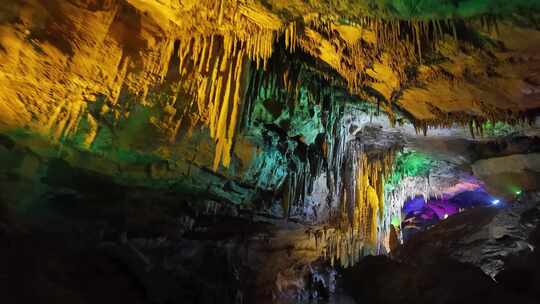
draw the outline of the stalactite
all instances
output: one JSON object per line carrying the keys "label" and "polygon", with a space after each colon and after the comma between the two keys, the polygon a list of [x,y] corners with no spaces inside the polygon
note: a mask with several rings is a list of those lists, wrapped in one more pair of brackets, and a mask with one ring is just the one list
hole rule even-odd
{"label": "stalactite", "polygon": [[451,27],[452,27],[452,31],[455,43],[456,43],[457,46],[458,42],[458,36],[456,26],[454,21],[450,21]]}
{"label": "stalactite", "polygon": [[[389,215],[384,218],[385,222],[381,226],[389,230],[393,218],[402,219],[402,211],[403,205],[407,200],[417,196],[421,196],[427,199],[434,197],[440,197],[442,194],[440,190],[430,185],[428,176],[411,176],[403,178],[393,189],[385,192],[385,201]],[[379,237],[383,238],[391,232],[386,231]],[[400,226],[396,228],[401,232]],[[388,240],[384,241],[388,243]]]}
{"label": "stalactite", "polygon": [[287,27],[285,30],[285,46],[289,51],[294,52],[296,51],[298,42],[298,38],[297,23],[295,22],[291,22]]}
{"label": "stalactite", "polygon": [[512,112],[495,110],[495,109],[480,104],[483,114],[481,115],[474,115],[462,112],[455,112],[445,113],[435,108],[431,109],[434,114],[438,118],[432,119],[420,120],[412,121],[417,134],[422,133],[426,135],[428,129],[445,128],[452,128],[456,125],[469,130],[470,135],[474,138],[478,135],[482,136],[484,132],[483,125],[487,123],[504,122],[512,126],[518,126],[526,124],[530,124],[530,117],[527,112],[518,111]]}
{"label": "stalactite", "polygon": [[352,157],[349,161],[347,168],[352,170],[347,172],[342,185],[343,189],[339,202],[337,227],[330,233],[325,233],[326,250],[325,255],[331,259],[332,263],[338,262],[345,267],[355,264],[363,253],[387,252],[391,218],[396,212],[385,203],[384,188],[384,180],[391,170],[394,153],[390,151],[373,157],[358,150],[360,145],[352,145],[348,157]]}
{"label": "stalactite", "polygon": [[343,266],[353,265],[363,253],[367,253],[388,252],[391,217],[398,213],[401,207],[396,206],[394,201],[386,202],[386,196],[384,186],[385,180],[392,171],[395,152],[393,149],[376,152],[364,151],[364,146],[361,139],[349,133],[350,126],[359,115],[347,108],[347,109],[334,104],[327,128],[328,135],[327,142],[328,146],[327,153],[328,164],[327,173],[331,199],[336,207],[337,213],[334,221],[335,231],[327,237],[328,247],[326,254],[334,261],[338,261]]}
{"label": "stalactite", "polygon": [[[272,29],[266,29],[253,25],[250,30],[251,34],[246,36],[224,35],[195,36],[184,40],[179,40],[178,54],[172,54],[178,57],[181,82],[189,82],[194,89],[199,115],[208,126],[210,131],[210,136],[216,141],[215,156],[212,169],[217,170],[220,164],[227,168],[231,163],[230,151],[233,145],[238,122],[246,88],[243,75],[247,72],[245,68],[247,58],[255,63],[256,69],[265,69],[267,61],[273,53],[273,45],[278,34]],[[214,7],[218,10],[219,19],[224,18],[223,11],[230,11],[230,6],[237,2],[224,0]],[[295,44],[296,35],[290,39]],[[294,24],[290,28],[295,29]]]}

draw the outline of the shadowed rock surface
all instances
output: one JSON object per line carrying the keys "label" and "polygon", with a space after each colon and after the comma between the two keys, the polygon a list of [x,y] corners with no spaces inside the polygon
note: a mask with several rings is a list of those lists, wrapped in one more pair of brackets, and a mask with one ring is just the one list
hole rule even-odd
{"label": "shadowed rock surface", "polygon": [[533,194],[527,198],[527,202],[517,206],[497,208],[476,208],[451,217],[435,225],[430,229],[416,234],[403,246],[394,251],[391,258],[379,256],[375,257],[371,256],[360,261],[358,265],[343,271],[344,288],[360,303],[471,303],[479,301],[489,303],[505,303],[509,301],[518,301],[522,303],[537,303],[540,298],[538,292],[540,273],[537,247],[540,216],[540,207],[537,194]]}

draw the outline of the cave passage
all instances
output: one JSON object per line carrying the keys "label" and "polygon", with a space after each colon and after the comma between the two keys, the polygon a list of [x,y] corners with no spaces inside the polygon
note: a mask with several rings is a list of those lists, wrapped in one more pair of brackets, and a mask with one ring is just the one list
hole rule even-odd
{"label": "cave passage", "polygon": [[0,13],[0,303],[276,304],[301,303],[337,304],[540,303],[540,90],[540,1],[536,0],[198,0],[4,0]]}
{"label": "cave passage", "polygon": [[[459,192],[456,194],[446,194],[441,197],[432,197],[425,200],[421,195],[408,200],[404,203],[403,212],[405,216],[401,224],[403,231],[403,241],[405,241],[414,235],[414,234],[427,229],[439,222],[459,213],[464,212],[473,208],[490,206],[500,208],[504,206],[505,202],[498,198],[489,194],[482,187],[478,186],[468,191]],[[522,193],[516,193],[517,196]]]}

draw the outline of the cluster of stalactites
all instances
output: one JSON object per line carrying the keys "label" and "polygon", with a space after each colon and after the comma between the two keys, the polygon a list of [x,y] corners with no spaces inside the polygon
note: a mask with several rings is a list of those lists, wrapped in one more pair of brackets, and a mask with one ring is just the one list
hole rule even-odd
{"label": "cluster of stalactites", "polygon": [[350,134],[350,125],[345,122],[359,115],[345,115],[339,118],[340,108],[336,107],[336,118],[329,117],[334,126],[328,131],[336,137],[327,140],[329,145],[327,149],[329,185],[331,199],[336,203],[337,211],[332,222],[336,228],[334,233],[328,234],[326,238],[327,247],[326,252],[327,256],[333,260],[339,260],[340,265],[347,266],[354,264],[363,252],[379,253],[388,251],[391,217],[395,215],[395,207],[386,204],[384,187],[385,181],[392,171],[395,153],[393,149],[378,152],[364,151],[364,147],[360,141]]}
{"label": "cluster of stalactites", "polygon": [[356,179],[351,187],[355,192],[344,192],[343,205],[347,206],[348,210],[341,210],[348,216],[348,223],[357,234],[371,244],[376,246],[378,239],[378,230],[385,214],[384,187],[384,178],[389,175],[392,166],[394,153],[385,153],[380,156],[373,159],[364,154],[359,155],[358,164],[356,171]]}
{"label": "cluster of stalactites", "polygon": [[[180,41],[178,56],[180,60],[180,74],[183,80],[192,82],[190,90],[196,102],[201,121],[208,125],[210,133],[216,144],[213,167],[216,171],[221,164],[227,168],[232,160],[230,155],[241,113],[249,113],[251,109],[242,110],[245,100],[245,91],[249,80],[245,76],[251,62],[255,63],[253,69],[263,74],[267,69],[267,64],[274,51],[274,44],[283,36],[286,51],[294,52],[299,48],[308,53],[317,52],[308,48],[310,36],[323,34],[331,38],[335,29],[326,22],[312,22],[308,25],[316,30],[311,30],[304,24],[292,22],[282,27],[277,21],[256,17],[259,22],[266,22],[270,28],[259,27],[255,22],[247,33],[198,36]],[[377,34],[377,48],[393,46],[393,50],[403,51],[406,58],[422,57],[422,48],[426,41],[439,41],[450,28],[456,34],[454,22],[448,21],[388,21],[372,18],[363,18],[358,26],[369,28]],[[367,78],[365,72],[370,62],[374,61],[378,55],[369,51],[361,41],[351,45],[344,43],[339,49],[343,53],[339,62],[334,68],[347,80],[350,92],[360,92]],[[242,18],[241,11],[247,16],[259,16],[257,11],[243,12],[248,9],[231,0],[224,0],[208,4],[213,7],[218,23],[223,22],[224,15],[234,12],[234,18]],[[282,77],[285,83],[282,87],[294,95],[298,90],[298,73],[291,73],[292,69],[283,69],[282,74],[269,80],[275,82],[277,77]],[[180,120],[172,133],[175,137],[181,124]],[[257,85],[250,84],[252,91],[258,91]],[[252,22],[246,16],[247,23]]]}
{"label": "cluster of stalactites", "polygon": [[468,26],[475,23],[479,23],[481,28],[489,32],[499,32],[498,16],[486,14],[468,19],[459,18],[457,19],[448,18],[444,19],[435,18],[429,19],[412,19],[408,20],[394,19],[385,19],[366,17],[360,19],[360,25],[366,27],[373,29],[377,36],[378,46],[382,48],[402,47],[407,49],[406,54],[415,56],[417,60],[421,63],[427,51],[438,51],[442,42],[447,39],[447,36],[451,37],[456,45],[458,44],[460,39],[465,39],[465,37],[460,37],[460,28]]}
{"label": "cluster of stalactites", "polygon": [[386,205],[384,188],[385,178],[391,173],[395,152],[390,150],[372,157],[354,146],[349,153],[352,158],[347,157],[349,164],[341,185],[342,189],[335,221],[336,230],[326,238],[326,254],[333,262],[338,261],[344,268],[357,262],[360,256],[365,253],[385,253],[389,251],[390,227],[391,218],[395,212],[392,206]]}
{"label": "cluster of stalactites", "polygon": [[[326,99],[326,105],[333,105],[337,102],[334,98],[335,88],[325,82],[309,71],[305,66],[294,61],[287,65],[285,59],[274,56],[271,61],[271,66],[266,71],[261,69],[252,71],[245,101],[246,112],[242,126],[247,129],[252,128],[256,129],[255,122],[256,116],[253,110],[256,104],[263,104],[267,101],[271,100],[276,103],[281,104],[280,113],[272,113],[279,116],[287,112],[288,119],[293,119],[296,114],[295,109],[301,104],[314,106]],[[323,154],[324,144],[319,141],[309,144],[302,142],[296,142],[291,138],[287,138],[289,171],[282,184],[283,194],[282,204],[285,217],[293,217],[298,213],[302,213],[305,198],[311,191],[316,178],[322,174],[326,168]],[[333,112],[333,108],[328,111],[324,111],[326,115]],[[280,117],[273,117],[276,121]],[[328,129],[323,132],[328,134]],[[303,103],[299,99],[303,97]],[[282,131],[287,131],[285,127]],[[305,149],[306,151],[298,152]]]}
{"label": "cluster of stalactites", "polygon": [[[253,68],[264,68],[272,55],[274,44],[284,30],[279,19],[274,20],[257,10],[251,8],[236,0],[201,0],[194,7],[195,13],[206,18],[205,22],[198,22],[199,28],[188,34],[183,29],[171,30],[171,34],[155,54],[149,54],[138,71],[142,71],[143,77],[138,77],[131,67],[133,60],[126,56],[119,65],[117,75],[118,82],[108,96],[113,107],[120,108],[118,99],[126,89],[137,96],[145,106],[163,102],[157,98],[151,100],[154,96],[168,93],[163,84],[170,85],[172,93],[164,106],[165,113],[171,117],[162,122],[155,119],[149,122],[165,131],[169,142],[175,142],[181,128],[186,126],[186,117],[193,116],[189,124],[190,129],[199,123],[208,127],[210,135],[215,143],[215,153],[212,167],[216,172],[221,164],[227,168],[231,162],[231,153],[243,107],[247,86],[249,82],[249,71]],[[82,116],[78,113],[78,118],[64,135],[70,135],[76,127]],[[149,93],[152,89],[161,85],[159,93]],[[88,147],[95,136],[95,131],[91,139],[85,141]],[[115,115],[120,119],[121,115]]]}
{"label": "cluster of stalactites", "polygon": [[[176,41],[178,53],[172,55],[178,57],[180,80],[182,87],[188,87],[187,91],[193,98],[192,104],[196,103],[200,121],[209,127],[211,138],[215,140],[215,154],[213,164],[214,172],[218,169],[220,164],[227,168],[231,161],[231,151],[241,113],[246,90],[249,81],[247,77],[252,63],[256,69],[265,68],[267,63],[273,52],[273,47],[278,35],[274,30],[258,26],[243,15],[238,13],[248,8],[238,5],[237,0],[223,0],[207,4],[214,8],[215,17],[219,25],[223,20],[225,14],[234,15],[231,18],[245,21],[246,32],[236,33],[235,32],[196,36],[185,39],[181,38]],[[176,125],[172,141],[178,132],[181,120]],[[257,12],[243,12],[253,14]]]}
{"label": "cluster of stalactites", "polygon": [[241,110],[241,101],[244,90],[244,69],[246,69],[246,51],[245,44],[238,40],[233,36],[211,36],[207,37],[194,38],[181,42],[178,49],[180,81],[188,81],[197,80],[191,83],[193,94],[201,120],[210,128],[210,135],[216,142],[215,158],[212,166],[216,171],[220,163],[227,167],[230,163],[230,151],[232,147],[237,125],[238,114]]}
{"label": "cluster of stalactites", "polygon": [[[286,47],[292,51],[298,48],[307,53],[320,58],[328,63],[346,80],[350,93],[357,94],[364,96],[364,86],[372,80],[368,72],[376,62],[380,61],[384,52],[390,54],[388,64],[398,75],[403,83],[407,81],[406,66],[412,63],[422,63],[427,53],[437,50],[447,37],[453,37],[454,41],[458,44],[458,35],[457,24],[464,21],[450,19],[436,20],[405,20],[365,17],[348,25],[361,34],[353,41],[344,39],[339,32],[339,26],[335,21],[315,19],[299,26],[293,22],[286,31]],[[328,39],[328,43],[323,42]]]}
{"label": "cluster of stalactites", "polygon": [[421,133],[426,136],[429,129],[446,128],[451,128],[457,125],[466,129],[468,128],[470,133],[473,138],[477,136],[484,137],[484,125],[487,123],[503,122],[511,126],[534,125],[537,113],[518,111],[505,111],[483,107],[483,112],[486,116],[474,115],[460,112],[458,113],[448,113],[438,112],[436,119],[419,120],[413,121],[416,133]]}
{"label": "cluster of stalactites", "polygon": [[[392,56],[398,58],[422,57],[422,47],[430,41],[437,41],[450,32],[456,33],[453,21],[394,21],[375,18],[361,18],[353,27],[367,29],[376,36],[375,42],[366,45],[365,37],[353,42],[340,39],[336,27],[340,22],[325,21],[320,18],[291,20],[285,21],[261,7],[236,0],[201,0],[193,7],[200,8],[208,22],[200,22],[200,28],[187,35],[182,31],[182,37],[171,36],[162,47],[145,62],[143,68],[145,77],[131,77],[133,60],[127,55],[118,65],[117,80],[108,95],[114,107],[125,88],[124,81],[130,89],[144,100],[151,88],[159,81],[164,81],[168,74],[171,55],[179,59],[180,86],[193,98],[186,108],[175,108],[176,114],[170,133],[170,140],[174,141],[185,118],[192,110],[191,106],[196,106],[199,121],[207,125],[216,144],[213,166],[215,171],[221,164],[227,167],[231,161],[230,153],[241,113],[249,113],[250,109],[242,110],[246,102],[245,93],[248,80],[248,70],[257,70],[260,74],[273,68],[268,66],[268,61],[275,53],[276,42],[282,41],[287,52],[294,53],[301,50],[320,59],[319,50],[310,48],[311,40],[320,38],[331,41],[327,44],[335,48],[338,60],[332,67],[345,79],[350,91],[360,94],[369,78],[366,74],[366,69],[370,69],[373,63],[380,59],[380,51],[384,49],[403,52],[402,56]],[[75,133],[78,124],[85,111],[74,106],[73,112],[58,128],[58,138]],[[282,69],[282,73],[274,77],[273,81],[279,77],[287,84],[283,86],[290,94],[287,99],[294,99],[294,93],[298,91],[298,73],[290,69]],[[97,129],[96,117],[88,116],[93,129]],[[89,146],[95,136],[94,130],[84,144]],[[489,27],[495,24],[490,18],[482,22]],[[172,102],[172,107],[185,106],[182,102]],[[323,72],[321,76],[331,78],[328,74]],[[50,121],[56,120],[55,114]]]}
{"label": "cluster of stalactites", "polygon": [[[397,236],[399,241],[402,242],[402,232],[401,225],[403,205],[407,200],[417,196],[421,196],[425,198],[440,197],[442,196],[442,191],[430,183],[428,176],[408,176],[401,180],[400,180],[398,185],[394,186],[394,189],[390,191],[385,191],[385,201],[386,207],[389,213],[384,218],[384,222],[382,226],[390,230],[392,223],[392,219],[398,219],[400,223],[399,227],[395,227],[399,233]],[[388,230],[380,236],[385,237],[386,233],[390,234]],[[390,240],[384,240],[387,242]]]}
{"label": "cluster of stalactites", "polygon": [[327,162],[326,174],[330,200],[335,211],[330,222],[333,229],[320,235],[325,245],[324,254],[333,262],[337,261],[344,267],[352,265],[364,254],[385,253],[389,251],[389,244],[391,229],[391,219],[400,215],[401,206],[386,201],[385,180],[392,174],[396,152],[395,148],[390,147],[376,151],[366,150],[360,137],[352,130],[363,125],[362,117],[366,115],[357,107],[336,103],[331,105],[331,109],[327,118],[326,130],[327,134],[325,150]]}

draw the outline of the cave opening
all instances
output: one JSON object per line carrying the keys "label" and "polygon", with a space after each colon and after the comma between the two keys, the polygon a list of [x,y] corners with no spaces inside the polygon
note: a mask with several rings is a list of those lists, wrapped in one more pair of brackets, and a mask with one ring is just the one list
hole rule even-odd
{"label": "cave opening", "polygon": [[500,199],[489,194],[482,187],[476,186],[479,188],[451,194],[443,194],[442,197],[431,197],[426,200],[421,195],[407,200],[404,204],[403,210],[404,218],[401,223],[401,227],[403,232],[403,242],[405,242],[416,233],[422,231],[429,229],[439,222],[459,213],[464,212],[473,208],[490,206],[499,207],[506,203]]}

